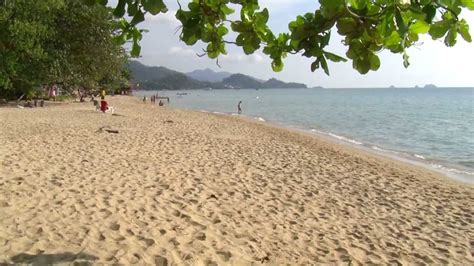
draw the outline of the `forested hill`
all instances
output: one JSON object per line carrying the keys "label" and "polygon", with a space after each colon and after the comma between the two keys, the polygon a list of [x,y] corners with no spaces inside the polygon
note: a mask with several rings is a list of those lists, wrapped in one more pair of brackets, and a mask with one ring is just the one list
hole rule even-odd
{"label": "forested hill", "polygon": [[222,82],[222,80],[232,75],[232,73],[226,72],[217,72],[212,70],[208,68],[200,70],[195,70],[191,72],[186,73],[186,75],[190,77],[200,81],[217,82]]}
{"label": "forested hill", "polygon": [[198,89],[205,89],[209,88],[216,89],[225,89],[234,88],[249,89],[272,88],[306,88],[306,84],[294,83],[287,83],[273,78],[267,81],[263,81],[247,75],[239,74],[233,74],[219,82],[200,81],[190,77],[183,73],[169,69],[165,67],[147,66],[137,61],[129,61],[128,68],[130,70],[132,81],[135,83],[139,83],[139,89],[146,90],[175,90]]}
{"label": "forested hill", "polygon": [[191,78],[183,73],[163,67],[147,66],[137,61],[129,61],[128,66],[131,76],[132,81],[139,84],[139,89],[144,90],[175,90],[192,89],[215,88],[213,89],[223,88],[222,84],[200,81]]}

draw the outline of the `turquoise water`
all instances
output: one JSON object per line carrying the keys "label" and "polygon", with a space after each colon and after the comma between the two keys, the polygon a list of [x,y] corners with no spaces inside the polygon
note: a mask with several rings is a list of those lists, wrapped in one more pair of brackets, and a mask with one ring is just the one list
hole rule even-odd
{"label": "turquoise water", "polygon": [[[339,140],[426,164],[434,168],[451,173],[469,182],[474,182],[474,88],[401,89],[395,89],[278,89],[244,90],[204,90],[182,91],[188,95],[178,96],[176,91],[158,92],[162,96],[171,96],[171,105],[182,108],[225,113],[236,113],[238,101],[243,101],[243,115],[257,118],[263,120],[330,136]],[[140,92],[136,95],[152,94],[156,92]]]}

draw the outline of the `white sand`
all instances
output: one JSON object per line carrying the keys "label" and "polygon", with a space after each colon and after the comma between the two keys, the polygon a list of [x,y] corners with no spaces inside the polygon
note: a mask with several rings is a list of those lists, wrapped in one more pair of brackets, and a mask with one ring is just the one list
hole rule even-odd
{"label": "white sand", "polygon": [[[455,264],[462,265],[474,264],[474,186],[455,182],[425,170],[335,144],[330,141],[233,117],[162,108],[145,104],[134,98],[117,96],[109,99],[120,116],[96,113],[91,104],[70,104],[36,109],[0,108],[0,263],[70,263],[75,262],[139,264],[246,264],[263,262],[272,264],[349,263]],[[118,134],[97,131],[104,126],[117,130]]]}

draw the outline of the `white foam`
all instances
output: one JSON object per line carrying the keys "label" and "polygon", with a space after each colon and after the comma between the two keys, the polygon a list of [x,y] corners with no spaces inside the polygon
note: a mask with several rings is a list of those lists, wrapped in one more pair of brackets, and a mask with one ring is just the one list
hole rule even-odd
{"label": "white foam", "polygon": [[329,136],[336,138],[340,140],[346,141],[357,145],[362,145],[363,143],[358,141],[347,138],[346,137],[337,135],[332,133],[328,133]]}
{"label": "white foam", "polygon": [[431,164],[432,167],[438,169],[454,173],[459,174],[465,175],[474,176],[474,172],[470,172],[456,169],[446,167],[442,165],[438,164]]}
{"label": "white foam", "polygon": [[255,118],[259,121],[265,122],[265,120],[261,117],[260,117]]}
{"label": "white foam", "polygon": [[424,160],[426,160],[426,158],[424,156],[416,154],[414,154],[414,157]]}
{"label": "white foam", "polygon": [[383,149],[376,146],[371,146],[372,149],[379,151],[386,152],[390,152],[387,150]]}
{"label": "white foam", "polygon": [[316,129],[312,129],[309,131],[314,132],[320,134],[326,135],[328,134],[322,131],[320,131]]}

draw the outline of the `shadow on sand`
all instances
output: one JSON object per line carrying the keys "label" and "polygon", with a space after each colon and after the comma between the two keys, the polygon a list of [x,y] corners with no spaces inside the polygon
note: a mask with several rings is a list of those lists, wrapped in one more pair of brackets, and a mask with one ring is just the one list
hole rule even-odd
{"label": "shadow on sand", "polygon": [[[35,255],[23,253],[16,255],[11,258],[11,262],[14,264],[19,264],[42,265],[50,265],[60,263],[70,263],[74,262],[73,265],[92,265],[94,261],[98,259],[98,257],[91,255],[83,253],[79,253],[63,252],[65,253],[51,254],[41,254]],[[0,265],[7,265],[9,264],[4,264],[0,263]]]}

